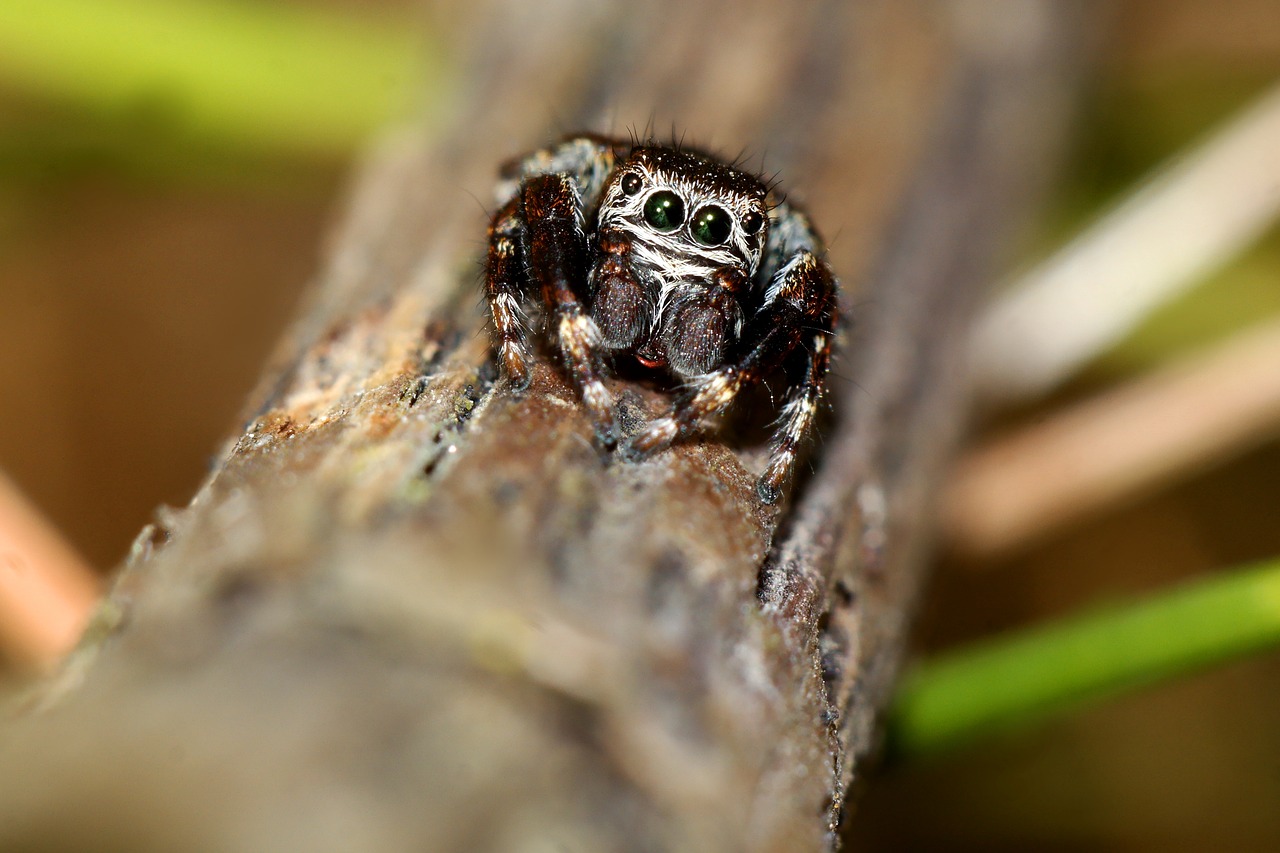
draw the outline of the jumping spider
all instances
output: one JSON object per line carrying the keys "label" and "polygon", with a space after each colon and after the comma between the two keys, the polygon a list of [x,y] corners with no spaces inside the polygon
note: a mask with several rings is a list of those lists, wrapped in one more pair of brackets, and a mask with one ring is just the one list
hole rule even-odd
{"label": "jumping spider", "polygon": [[699,151],[579,135],[505,166],[498,192],[500,206],[491,222],[484,284],[495,327],[495,344],[502,367],[517,390],[530,382],[530,355],[520,302],[542,299],[560,351],[593,420],[599,440],[609,448],[619,441],[613,401],[603,382],[606,353],[629,355],[647,368],[663,368],[684,383],[670,414],[652,421],[620,448],[630,458],[649,456],[694,433],[705,420],[727,408],[739,393],[778,367],[785,371],[791,387],[773,438],[770,460],[756,487],[762,501],[775,502],[793,470],[800,445],[812,430],[828,367],[837,311],[837,280],[822,256],[822,243],[804,214],[774,196],[760,179]]}

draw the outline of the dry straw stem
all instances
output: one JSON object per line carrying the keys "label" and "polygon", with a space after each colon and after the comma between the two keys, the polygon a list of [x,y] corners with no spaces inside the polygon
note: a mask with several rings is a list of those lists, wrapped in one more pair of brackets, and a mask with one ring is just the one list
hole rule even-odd
{"label": "dry straw stem", "polygon": [[[970,347],[978,393],[988,403],[1011,402],[1043,393],[1127,334],[1152,311],[1204,279],[1207,274],[1250,244],[1280,213],[1280,87],[1275,86],[1205,142],[1173,160],[1148,183],[1065,248],[1013,285],[984,313]],[[1280,420],[1275,324],[1240,334],[1238,338],[1043,421],[992,440],[965,455],[942,500],[943,526],[956,547],[976,559],[1004,552],[1049,531],[1211,463],[1274,433]]]}
{"label": "dry straw stem", "polygon": [[1232,337],[1227,342],[1185,357],[1146,376],[1007,435],[997,437],[964,455],[948,484],[942,504],[944,530],[956,547],[973,558],[988,557],[1018,546],[1035,537],[1223,459],[1280,432],[1280,321],[1270,321]]}
{"label": "dry straw stem", "polygon": [[1156,308],[1189,289],[1260,236],[1280,211],[1280,83],[1199,146],[1173,159],[1149,182],[1056,255],[1010,286],[977,323],[972,343],[973,369],[979,397],[991,403],[1011,402],[1041,395],[1122,338]]}
{"label": "dry straw stem", "polygon": [[99,585],[94,572],[7,477],[0,475],[0,639],[5,655],[25,667],[47,669],[54,665],[77,641],[98,598]]}

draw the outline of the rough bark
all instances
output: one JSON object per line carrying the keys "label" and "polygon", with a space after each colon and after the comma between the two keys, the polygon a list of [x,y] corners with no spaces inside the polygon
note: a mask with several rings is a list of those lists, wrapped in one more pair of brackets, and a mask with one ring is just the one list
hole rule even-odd
{"label": "rough bark", "polygon": [[[961,348],[971,309],[1052,150],[1074,64],[1062,4],[933,5],[821,3],[801,8],[583,3],[497,4],[457,24],[465,67],[447,124],[391,138],[371,159],[324,273],[256,395],[248,420],[188,509],[167,513],[143,537],[92,633],[65,671],[0,738],[0,848],[175,850],[822,850],[834,844],[845,792],[870,751],[898,664],[930,534],[930,499],[965,413]],[[788,503],[769,509],[753,497],[763,431],[747,425],[633,465],[597,451],[575,395],[545,351],[530,391],[516,397],[495,375],[475,285],[484,220],[467,192],[486,193],[496,162],[545,141],[548,109],[573,130],[675,120],[695,141],[761,149],[833,241],[832,260],[845,281],[853,328],[842,343],[824,441]],[[668,401],[660,389],[618,378],[624,426],[633,426]]]}

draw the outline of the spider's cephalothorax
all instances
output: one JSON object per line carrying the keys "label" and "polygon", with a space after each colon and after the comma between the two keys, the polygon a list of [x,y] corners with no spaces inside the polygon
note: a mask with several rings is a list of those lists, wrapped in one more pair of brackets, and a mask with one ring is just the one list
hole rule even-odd
{"label": "spider's cephalothorax", "polygon": [[531,298],[544,302],[556,342],[592,416],[601,441],[611,447],[618,439],[612,399],[603,382],[605,355],[631,356],[649,368],[664,368],[685,386],[670,414],[650,422],[622,450],[633,458],[656,452],[693,433],[704,420],[726,409],[740,391],[776,368],[784,369],[793,382],[758,491],[764,501],[774,502],[793,469],[799,447],[811,431],[824,385],[836,316],[836,279],[821,256],[822,245],[805,216],[773,195],[761,180],[701,152],[582,135],[529,155],[506,168],[490,230],[485,289],[494,320],[496,344],[502,367],[518,389],[528,385],[530,357],[520,303]]}

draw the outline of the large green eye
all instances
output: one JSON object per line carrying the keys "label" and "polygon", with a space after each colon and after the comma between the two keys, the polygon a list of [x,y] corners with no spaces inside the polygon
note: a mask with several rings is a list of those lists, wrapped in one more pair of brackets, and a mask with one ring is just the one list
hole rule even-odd
{"label": "large green eye", "polygon": [[691,231],[694,238],[698,243],[708,246],[714,246],[722,244],[729,238],[732,228],[732,216],[722,208],[714,205],[705,205],[697,210],[691,225]]}
{"label": "large green eye", "polygon": [[673,192],[664,190],[655,193],[649,197],[644,206],[644,218],[657,231],[666,233],[678,229],[683,223],[685,219],[685,211],[684,204],[680,197]]}

